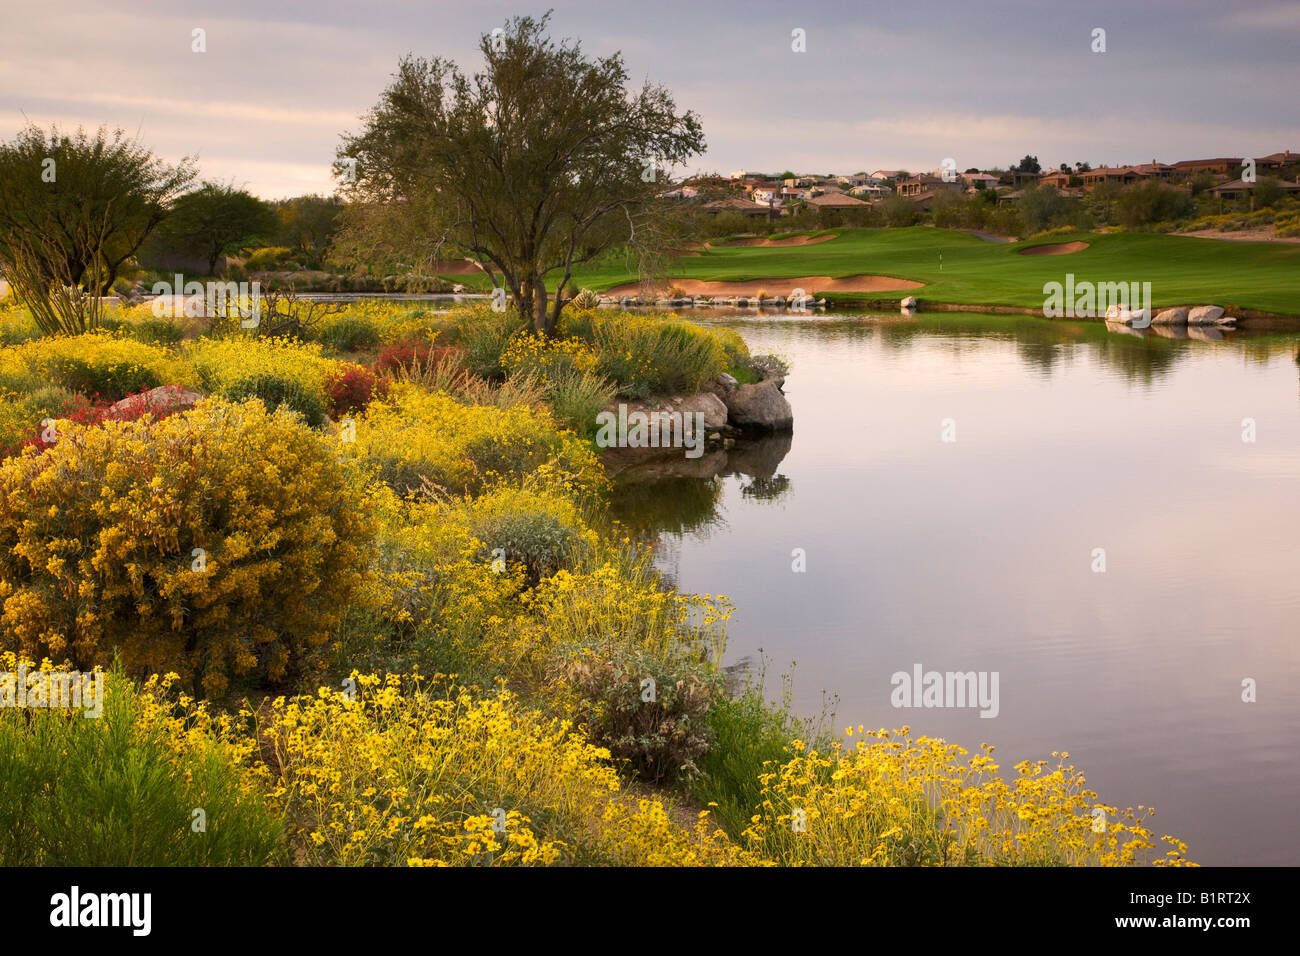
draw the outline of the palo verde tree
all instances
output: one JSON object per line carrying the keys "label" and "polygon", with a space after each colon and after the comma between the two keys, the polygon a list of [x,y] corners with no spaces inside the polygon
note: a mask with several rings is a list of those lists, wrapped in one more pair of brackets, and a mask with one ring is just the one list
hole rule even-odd
{"label": "palo verde tree", "polygon": [[[632,92],[620,53],[597,59],[586,58],[576,40],[554,41],[546,34],[549,13],[541,18],[519,17],[480,39],[485,68],[470,79],[448,60],[406,57],[358,135],[345,135],[335,166],[358,212],[383,205],[410,221],[428,259],[457,254],[475,258],[495,285],[508,290],[521,314],[542,334],[552,333],[564,303],[562,292],[576,266],[623,242],[635,247],[663,234],[652,223],[657,196],[670,187],[668,171],[705,147],[699,119],[691,112],[679,113],[667,89],[647,83]],[[554,305],[548,310],[546,278],[560,272]],[[371,216],[361,221],[385,222],[386,216]]]}
{"label": "palo verde tree", "polygon": [[97,324],[101,297],[109,292],[122,267],[166,216],[169,205],[195,177],[192,161],[187,158],[174,165],[167,164],[119,130],[110,133],[102,127],[93,137],[79,129],[76,134],[61,133],[56,126],[48,133],[29,125],[11,142],[0,143],[0,265],[17,298],[28,307],[43,333],[80,332]]}
{"label": "palo verde tree", "polygon": [[204,181],[200,187],[179,197],[173,205],[171,215],[162,223],[150,245],[160,251],[177,252],[207,261],[209,275],[215,274],[217,259],[258,237],[266,237],[279,226],[274,206],[233,185]]}

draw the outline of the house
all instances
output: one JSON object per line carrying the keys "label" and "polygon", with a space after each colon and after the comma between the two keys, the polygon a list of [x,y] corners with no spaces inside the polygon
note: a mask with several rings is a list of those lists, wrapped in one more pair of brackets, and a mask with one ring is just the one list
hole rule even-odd
{"label": "house", "polygon": [[693,186],[688,186],[684,185],[665,192],[661,194],[661,198],[668,198],[691,199],[698,198],[699,194],[699,189]]}
{"label": "house", "polygon": [[877,182],[888,180],[894,181],[902,177],[904,171],[900,170],[878,170],[870,174],[870,179]]}
{"label": "house", "polygon": [[1140,177],[1155,179],[1166,183],[1176,174],[1177,170],[1173,165],[1160,163],[1154,160],[1148,164],[1141,164],[1131,167]]}
{"label": "house", "polygon": [[915,198],[922,193],[944,188],[960,190],[963,184],[959,181],[947,182],[940,177],[923,173],[897,184],[897,191],[899,195],[911,198]]}
{"label": "house", "polygon": [[1202,172],[1208,172],[1223,176],[1242,171],[1242,158],[1236,158],[1220,158],[1180,161],[1173,164],[1175,171],[1177,175],[1190,177]]}
{"label": "house", "polygon": [[962,181],[970,189],[989,189],[996,188],[999,181],[997,177],[984,173],[965,173],[960,175]]}
{"label": "house", "polygon": [[706,203],[701,208],[709,214],[716,215],[727,213],[737,213],[755,218],[769,219],[774,217],[774,209],[768,206],[760,205],[753,202],[737,198],[729,198]]}
{"label": "house", "polygon": [[[1237,179],[1214,187],[1209,192],[1221,199],[1236,199],[1250,194],[1257,184],[1256,182],[1245,182],[1241,179]],[[1294,183],[1279,181],[1278,184],[1285,192],[1292,193],[1300,192],[1300,182]]]}
{"label": "house", "polygon": [[848,191],[852,196],[859,197],[867,197],[873,199],[882,198],[890,192],[889,188],[879,183],[866,183],[854,186]]}
{"label": "house", "polygon": [[814,196],[806,200],[807,207],[823,210],[829,210],[848,209],[866,207],[871,204],[843,193],[829,193],[824,195]]}
{"label": "house", "polygon": [[1042,174],[1038,172],[1029,171],[1025,170],[1013,169],[1010,173],[1013,185],[1017,188],[1035,185]]}
{"label": "house", "polygon": [[759,186],[754,187],[751,193],[751,196],[754,202],[766,204],[776,201],[781,201],[783,190],[786,188],[780,184],[766,183]]}
{"label": "house", "polygon": [[1151,172],[1143,172],[1133,166],[1111,167],[1102,166],[1082,173],[1083,184],[1085,189],[1089,191],[1103,183],[1116,183],[1123,185],[1134,183],[1140,180],[1150,178]]}
{"label": "house", "polygon": [[1060,190],[1068,189],[1070,180],[1074,174],[1064,171],[1056,170],[1039,178],[1038,183],[1043,186],[1046,186]]}
{"label": "house", "polygon": [[1255,161],[1257,169],[1272,170],[1279,170],[1294,164],[1300,164],[1300,155],[1288,150],[1262,157],[1257,157]]}

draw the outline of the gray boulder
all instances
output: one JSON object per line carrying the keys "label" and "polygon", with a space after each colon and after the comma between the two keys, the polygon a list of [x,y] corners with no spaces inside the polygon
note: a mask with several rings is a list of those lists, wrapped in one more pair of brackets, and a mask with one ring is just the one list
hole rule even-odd
{"label": "gray boulder", "polygon": [[1189,325],[1216,325],[1224,314],[1224,309],[1216,306],[1197,306],[1190,311],[1187,321]]}
{"label": "gray boulder", "polygon": [[755,384],[741,385],[727,393],[724,398],[728,414],[728,423],[739,428],[758,431],[785,431],[793,428],[793,413],[788,401],[781,391],[777,379],[769,379]]}
{"label": "gray boulder", "polygon": [[1152,325],[1184,325],[1188,324],[1188,310],[1180,307],[1162,310],[1152,318]]}

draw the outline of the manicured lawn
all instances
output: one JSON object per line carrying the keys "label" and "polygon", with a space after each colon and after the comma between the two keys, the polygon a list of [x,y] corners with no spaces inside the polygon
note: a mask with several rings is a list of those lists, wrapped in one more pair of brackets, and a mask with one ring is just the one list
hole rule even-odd
{"label": "manicured lawn", "polygon": [[[1044,282],[1063,282],[1068,271],[1080,282],[1151,282],[1153,306],[1212,304],[1300,316],[1300,244],[1235,242],[1153,234],[1073,234],[1020,243],[989,243],[963,232],[920,226],[902,229],[845,228],[835,240],[804,246],[701,249],[700,255],[680,258],[674,273],[678,277],[708,280],[772,279],[772,294],[787,294],[779,279],[823,274],[835,278],[866,274],[890,275],[926,283],[920,290],[869,293],[870,298],[897,300],[909,294],[935,302],[1041,308]],[[578,286],[604,290],[636,279],[620,255],[602,266],[581,271],[575,277]],[[1066,255],[1022,256],[1019,250],[1038,244],[1088,241],[1090,248]],[[827,294],[828,299],[853,299],[853,294]]]}

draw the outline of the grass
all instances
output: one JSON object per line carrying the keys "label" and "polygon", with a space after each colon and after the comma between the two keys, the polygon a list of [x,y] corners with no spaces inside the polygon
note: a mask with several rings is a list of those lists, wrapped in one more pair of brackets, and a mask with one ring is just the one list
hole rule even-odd
{"label": "grass", "polygon": [[[678,261],[672,277],[719,281],[772,280],[773,291],[781,291],[779,279],[815,275],[843,277],[865,274],[896,276],[926,283],[924,288],[865,294],[876,300],[898,300],[910,294],[937,303],[1042,308],[1044,282],[1062,281],[1069,271],[1080,281],[1151,281],[1153,306],[1209,304],[1300,316],[1300,244],[1234,242],[1158,234],[1122,233],[1112,234],[1074,233],[1051,236],[1046,242],[1059,243],[1081,240],[1090,243],[1089,249],[1061,256],[1024,256],[1019,251],[1045,242],[1041,239],[1012,243],[989,243],[961,231],[918,226],[899,229],[842,228],[837,239],[805,246],[708,248]],[[620,257],[575,275],[576,284],[602,291],[636,279]],[[827,300],[852,300],[861,294],[826,294]]]}

